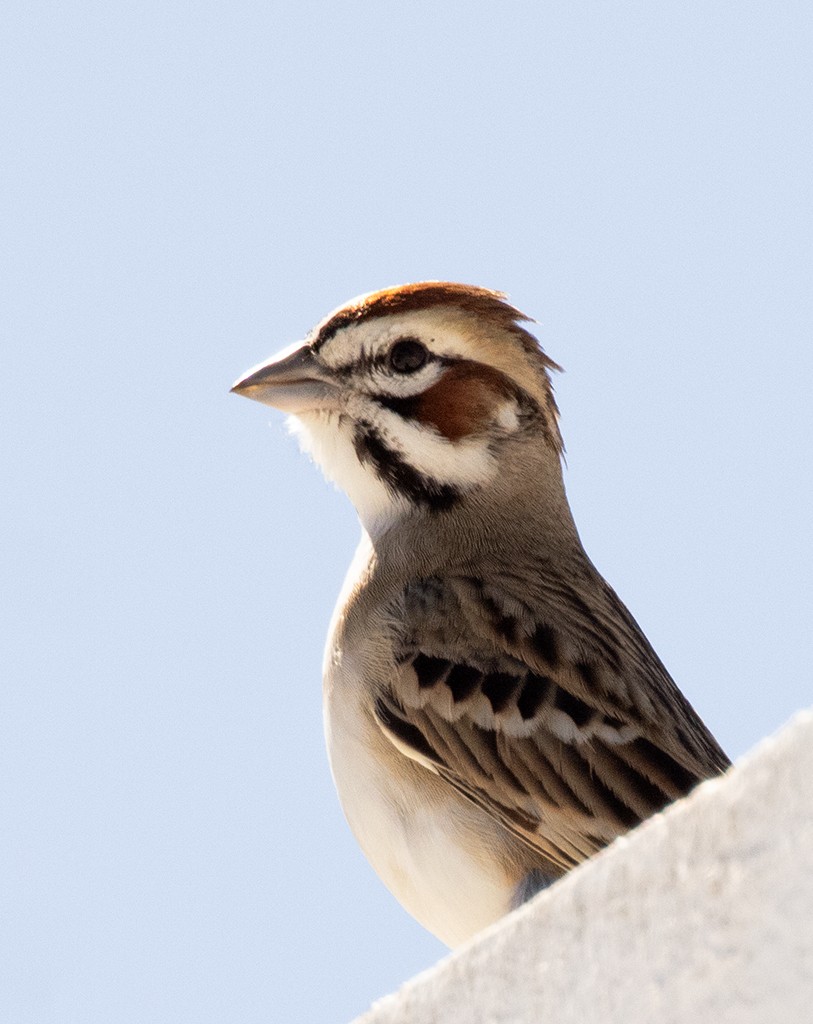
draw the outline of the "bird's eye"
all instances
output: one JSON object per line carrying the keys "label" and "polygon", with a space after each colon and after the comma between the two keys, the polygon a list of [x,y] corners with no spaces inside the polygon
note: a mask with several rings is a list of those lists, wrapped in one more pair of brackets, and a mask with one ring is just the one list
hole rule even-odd
{"label": "bird's eye", "polygon": [[414,373],[425,365],[429,354],[427,348],[419,341],[410,338],[400,340],[394,344],[389,353],[389,362],[392,369],[398,373],[405,374]]}

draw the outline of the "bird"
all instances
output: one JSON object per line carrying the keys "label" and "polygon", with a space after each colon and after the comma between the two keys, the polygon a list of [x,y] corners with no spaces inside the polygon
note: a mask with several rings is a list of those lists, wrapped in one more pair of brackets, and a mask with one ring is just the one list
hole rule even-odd
{"label": "bird", "polygon": [[452,282],[424,281],[370,292],[332,311],[300,342],[250,370],[233,385],[233,392],[288,413],[302,447],[354,504],[363,532],[330,624],[323,665],[324,727],[331,770],[346,818],[364,853],[384,883],[410,914],[449,947],[457,946],[523,903],[644,820],[730,766],[726,754],[674,682],[634,618],[585,554],[566,496],[563,473],[564,450],[551,375],[561,368],[544,352],[523,314],[501,292]]}

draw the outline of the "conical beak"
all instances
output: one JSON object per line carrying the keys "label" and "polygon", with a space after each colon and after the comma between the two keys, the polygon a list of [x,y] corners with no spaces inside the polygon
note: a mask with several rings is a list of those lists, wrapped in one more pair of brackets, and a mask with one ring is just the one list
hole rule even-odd
{"label": "conical beak", "polygon": [[253,368],[235,382],[230,391],[289,413],[295,414],[313,410],[337,407],[338,389],[330,371],[320,365],[308,345],[299,344],[285,350],[270,360]]}

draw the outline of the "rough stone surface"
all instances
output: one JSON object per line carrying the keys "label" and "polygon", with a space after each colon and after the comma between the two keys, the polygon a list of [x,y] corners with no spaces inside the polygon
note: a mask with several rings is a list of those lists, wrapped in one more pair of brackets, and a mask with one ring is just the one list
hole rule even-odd
{"label": "rough stone surface", "polygon": [[721,779],[705,783],[688,798],[660,814],[432,968],[374,1006],[355,1024],[577,1024],[648,1023],[749,1024],[813,1020],[813,712],[807,711],[753,751]]}

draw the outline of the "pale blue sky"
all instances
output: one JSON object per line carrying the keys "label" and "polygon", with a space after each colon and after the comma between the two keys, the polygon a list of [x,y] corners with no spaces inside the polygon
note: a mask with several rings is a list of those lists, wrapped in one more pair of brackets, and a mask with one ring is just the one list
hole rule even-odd
{"label": "pale blue sky", "polygon": [[0,773],[0,1018],[18,1024],[344,1022],[444,952],[388,895],[356,849],[334,796],[322,742],[320,664],[325,628],[359,529],[350,507],[299,454],[275,413],[227,394],[231,381],[359,291],[437,276],[500,288],[538,321],[542,344],[568,371],[558,379],[571,499],[587,550],[636,615],[676,679],[732,755],[738,756],[813,699],[811,508],[813,258],[810,61],[813,19],[809,2],[342,3],[10,3],[0,13],[0,102],[3,106],[2,217],[3,452]]}

